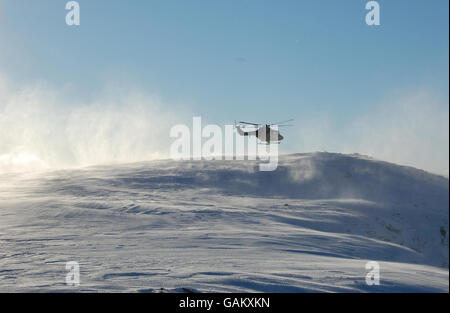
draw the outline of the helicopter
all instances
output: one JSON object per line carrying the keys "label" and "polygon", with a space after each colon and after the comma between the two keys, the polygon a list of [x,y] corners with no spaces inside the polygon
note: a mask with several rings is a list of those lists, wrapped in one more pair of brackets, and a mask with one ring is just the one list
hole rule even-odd
{"label": "helicopter", "polygon": [[[235,126],[240,136],[255,136],[263,143],[268,144],[275,143],[280,144],[284,137],[278,132],[278,127],[293,126],[289,124],[283,124],[281,123],[293,122],[293,118],[288,120],[282,121],[276,123],[268,124],[261,124],[257,123],[245,122],[241,121],[236,124],[235,121]],[[256,127],[256,129],[249,131],[245,130],[245,126]]]}

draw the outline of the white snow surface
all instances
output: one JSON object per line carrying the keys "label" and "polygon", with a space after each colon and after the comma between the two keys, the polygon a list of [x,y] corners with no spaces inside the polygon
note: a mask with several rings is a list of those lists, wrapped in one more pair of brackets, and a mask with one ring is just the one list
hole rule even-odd
{"label": "white snow surface", "polygon": [[[259,172],[258,161],[175,161],[169,160],[32,173],[0,173],[0,292],[336,292],[449,292],[449,253],[448,240],[449,206],[449,182],[447,178],[416,169],[375,160],[365,156],[324,153],[311,153],[281,156],[275,172]],[[80,263],[80,286],[66,286],[66,264],[69,260]],[[366,285],[367,261],[377,261],[380,265],[380,285]]]}

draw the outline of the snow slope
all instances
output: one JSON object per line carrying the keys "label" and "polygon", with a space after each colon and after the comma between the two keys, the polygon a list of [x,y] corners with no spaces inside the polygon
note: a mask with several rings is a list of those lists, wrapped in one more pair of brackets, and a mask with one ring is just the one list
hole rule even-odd
{"label": "snow slope", "polygon": [[[449,250],[448,245],[449,179],[416,169],[374,160],[364,156],[321,153],[282,156],[275,172],[258,172],[258,161],[163,161],[95,167],[74,170],[0,174],[0,292],[23,291],[127,291],[150,292],[192,290],[196,291],[255,292],[449,292]],[[65,286],[66,261],[77,261],[80,265],[81,284],[77,287]],[[365,263],[372,260],[380,263],[380,286],[367,286]]]}

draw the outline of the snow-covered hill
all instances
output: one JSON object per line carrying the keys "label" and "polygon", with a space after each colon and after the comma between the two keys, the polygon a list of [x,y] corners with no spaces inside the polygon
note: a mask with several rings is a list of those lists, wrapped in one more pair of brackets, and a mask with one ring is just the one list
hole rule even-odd
{"label": "snow-covered hill", "polygon": [[[358,155],[314,153],[282,156],[275,172],[258,172],[258,161],[160,161],[28,174],[0,174],[0,291],[173,291],[194,290],[201,291],[299,292],[306,291],[401,291],[449,291],[449,261],[448,233],[449,225],[449,179],[419,170],[379,161]],[[80,287],[65,286],[65,263],[76,260],[80,265]],[[367,261],[378,261],[380,265],[380,286],[368,286],[365,281]]]}

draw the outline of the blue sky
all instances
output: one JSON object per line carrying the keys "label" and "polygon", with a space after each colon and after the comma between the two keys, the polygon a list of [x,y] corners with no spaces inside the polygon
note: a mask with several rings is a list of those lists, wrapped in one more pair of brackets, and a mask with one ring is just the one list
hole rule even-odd
{"label": "blue sky", "polygon": [[[443,128],[429,130],[440,155],[440,165],[429,169],[448,173],[448,143],[449,26],[449,2],[445,0],[424,1],[414,0],[379,1],[381,9],[381,26],[370,27],[365,24],[365,1],[312,1],[235,0],[231,1],[169,0],[161,1],[80,0],[81,26],[70,27],[65,24],[65,1],[47,0],[1,0],[0,5],[0,73],[17,87],[44,81],[57,90],[66,90],[73,105],[95,99],[108,82],[113,81],[122,86],[132,86],[158,96],[167,106],[178,105],[191,115],[201,115],[206,122],[222,124],[237,120],[270,121],[296,118],[296,127],[284,130],[290,139],[285,146],[291,151],[313,148],[348,152],[359,148],[348,143],[366,140],[351,137],[358,130],[347,126],[372,117],[369,125],[381,125],[386,118],[385,107],[405,99],[426,97],[417,107],[427,106],[429,101],[433,102],[433,116],[424,122],[425,132],[435,123],[446,123]],[[309,129],[305,133],[321,133],[316,145],[296,144],[304,138],[303,122],[317,124],[326,121],[327,125],[319,130]],[[394,161],[425,167],[413,159],[396,159],[394,150]],[[386,147],[370,152],[387,160],[392,157],[377,152]],[[447,119],[438,119],[447,113]]]}

